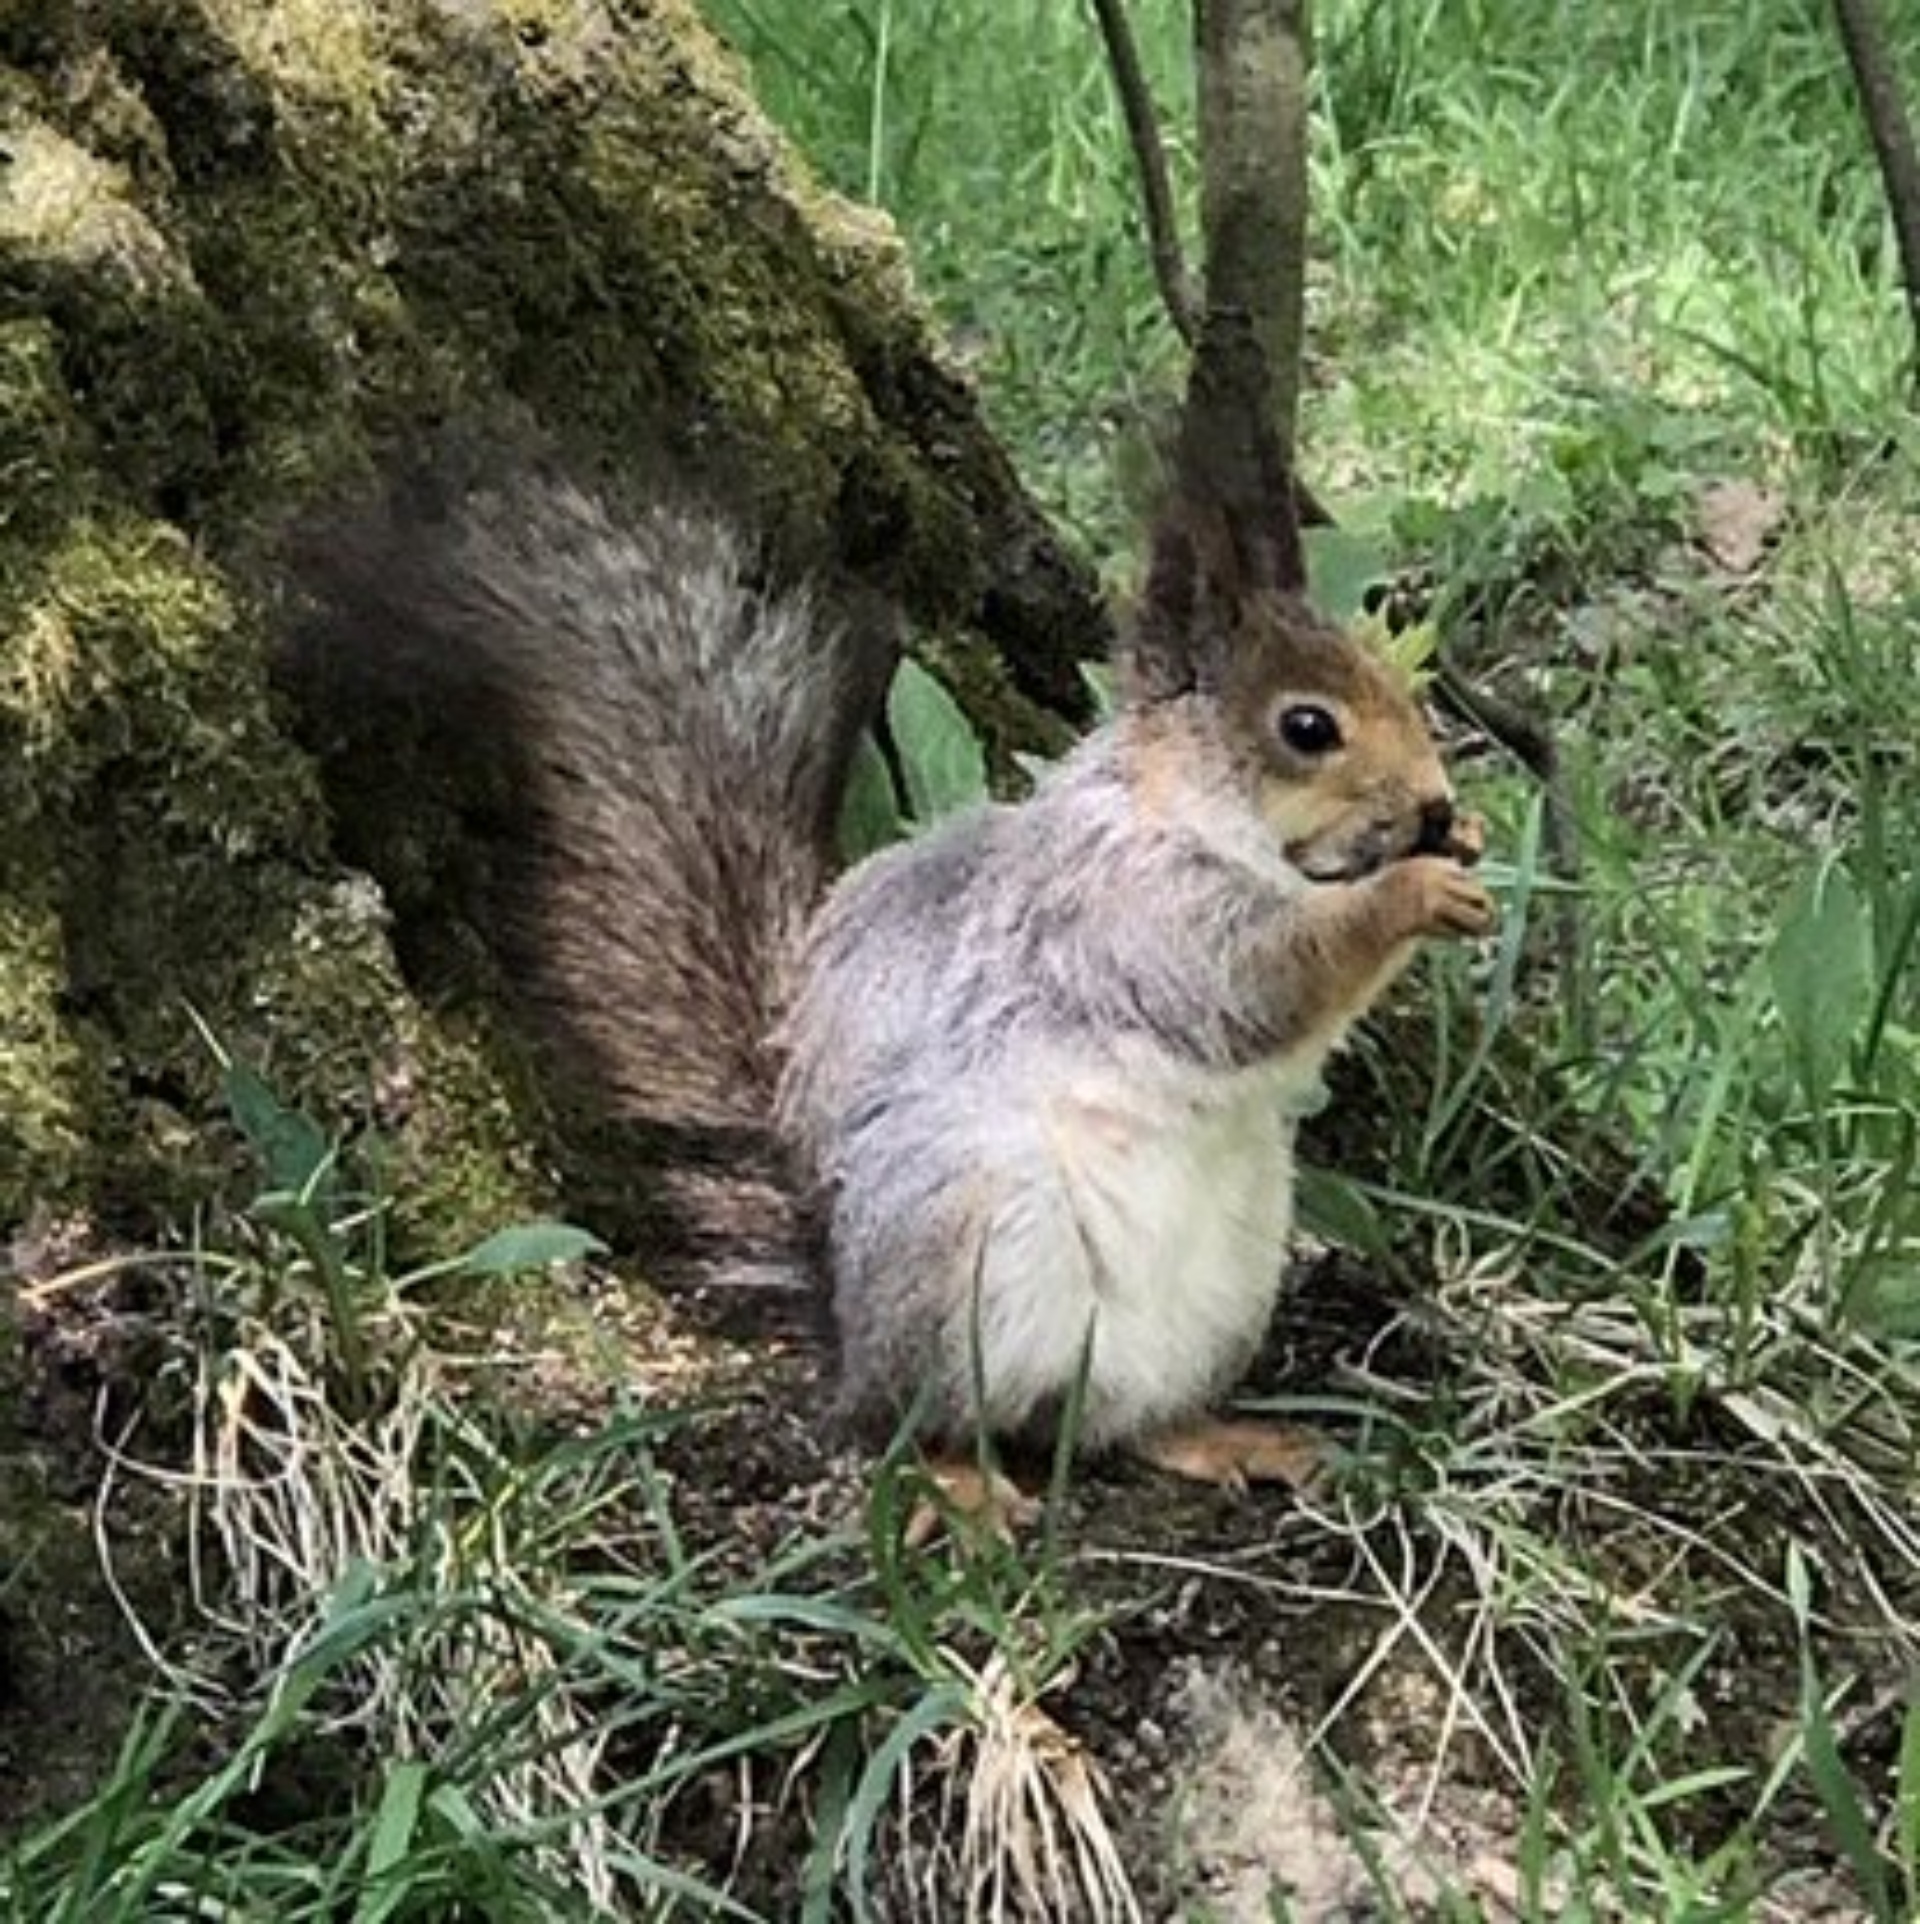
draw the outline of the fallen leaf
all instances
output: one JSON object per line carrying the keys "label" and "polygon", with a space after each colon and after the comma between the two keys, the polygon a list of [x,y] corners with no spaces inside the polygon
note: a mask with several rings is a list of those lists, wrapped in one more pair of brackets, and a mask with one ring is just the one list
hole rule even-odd
{"label": "fallen leaf", "polygon": [[1705,484],[1696,492],[1695,506],[1700,543],[1719,570],[1729,575],[1744,576],[1755,571],[1785,519],[1787,503],[1781,491],[1742,479],[1724,479]]}

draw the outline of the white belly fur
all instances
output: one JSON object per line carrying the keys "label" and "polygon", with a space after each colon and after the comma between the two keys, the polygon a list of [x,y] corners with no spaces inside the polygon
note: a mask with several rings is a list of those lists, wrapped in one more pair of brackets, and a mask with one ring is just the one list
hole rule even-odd
{"label": "white belly fur", "polygon": [[[1317,1063],[1233,1075],[1122,1075],[1106,1069],[1046,1081],[1049,1093],[1000,1135],[996,1205],[978,1270],[975,1318],[963,1338],[969,1375],[976,1358],[991,1428],[1010,1431],[1063,1394],[1087,1364],[1079,1440],[1096,1449],[1198,1412],[1250,1358],[1273,1308],[1292,1224],[1294,1120],[1317,1081]],[[971,1383],[958,1400],[973,1402]]]}

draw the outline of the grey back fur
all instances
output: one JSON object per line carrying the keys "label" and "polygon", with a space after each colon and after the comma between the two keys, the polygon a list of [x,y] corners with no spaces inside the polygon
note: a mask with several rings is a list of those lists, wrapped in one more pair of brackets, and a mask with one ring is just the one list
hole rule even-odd
{"label": "grey back fur", "polygon": [[[825,1201],[846,1414],[872,1434],[883,1434],[917,1393],[942,1382],[942,1365],[994,1205],[983,1184],[995,1137],[1012,1124],[1032,1088],[1106,1072],[1177,1114],[1292,1041],[1266,946],[1301,878],[1279,860],[1242,799],[1212,789],[1233,779],[1226,748],[1192,759],[1184,804],[1163,818],[1144,809],[1126,754],[1158,720],[1129,714],[1091,737],[1021,805],[979,808],[868,861],[839,884],[814,924],[796,998],[781,1036],[787,1065],[779,1100],[783,1133]],[[1166,719],[1204,742],[1212,730],[1211,703],[1190,697]],[[925,1412],[935,1432],[966,1434],[965,1397]]]}

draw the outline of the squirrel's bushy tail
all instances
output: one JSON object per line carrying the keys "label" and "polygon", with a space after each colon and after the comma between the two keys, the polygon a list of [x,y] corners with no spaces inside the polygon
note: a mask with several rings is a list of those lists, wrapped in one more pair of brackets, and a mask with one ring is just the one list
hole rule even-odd
{"label": "squirrel's bushy tail", "polygon": [[564,478],[532,473],[473,491],[401,489],[374,511],[332,519],[296,543],[295,571],[310,600],[290,650],[296,681],[337,733],[398,702],[432,743],[431,761],[494,761],[482,930],[517,1014],[570,1059],[648,1199],[643,1213],[703,1280],[792,1280],[801,1264],[804,1226],[770,1139],[773,1068],[767,1048],[801,932],[827,880],[846,767],[893,662],[891,624],[867,614],[849,624],[825,618],[809,595],[767,593],[736,530],[692,503],[655,498],[627,516]]}

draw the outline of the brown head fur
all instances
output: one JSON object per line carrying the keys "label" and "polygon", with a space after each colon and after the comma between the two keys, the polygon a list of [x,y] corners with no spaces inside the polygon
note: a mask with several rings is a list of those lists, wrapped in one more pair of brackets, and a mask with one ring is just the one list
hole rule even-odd
{"label": "brown head fur", "polygon": [[1174,490],[1154,525],[1146,586],[1121,663],[1126,694],[1136,712],[1198,706],[1229,748],[1237,780],[1293,866],[1314,880],[1350,879],[1410,853],[1444,851],[1452,828],[1452,792],[1406,676],[1317,615],[1308,604],[1293,482],[1267,410],[1264,360],[1243,316],[1211,316],[1197,353],[1176,457]]}

